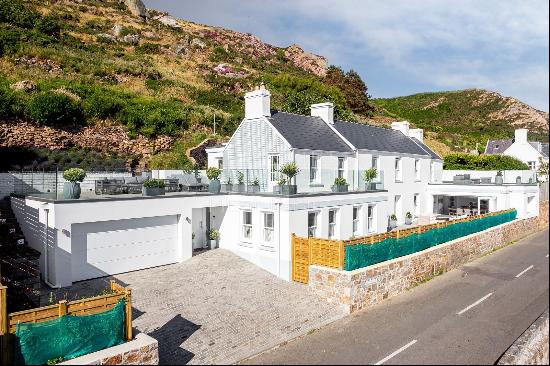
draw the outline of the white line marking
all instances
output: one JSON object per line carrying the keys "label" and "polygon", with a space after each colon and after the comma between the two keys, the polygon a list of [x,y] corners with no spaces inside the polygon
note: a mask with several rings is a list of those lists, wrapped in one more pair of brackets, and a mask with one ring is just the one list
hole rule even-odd
{"label": "white line marking", "polygon": [[405,345],[388,356],[374,364],[376,365],[380,365],[384,363],[398,354],[402,352],[408,348],[413,345],[418,341],[416,340],[414,340],[409,343]]}
{"label": "white line marking", "polygon": [[474,303],[465,308],[456,314],[459,315],[460,315],[464,313],[474,307],[478,305],[485,300],[490,297],[493,293],[489,293],[489,294],[480,299]]}
{"label": "white line marking", "polygon": [[518,278],[528,271],[534,267],[533,265],[532,265],[528,267],[517,275],[514,277]]}

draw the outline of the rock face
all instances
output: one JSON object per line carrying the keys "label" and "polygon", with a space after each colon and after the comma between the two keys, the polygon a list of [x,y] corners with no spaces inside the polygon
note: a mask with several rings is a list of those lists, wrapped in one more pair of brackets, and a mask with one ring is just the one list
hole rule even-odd
{"label": "rock face", "polygon": [[155,20],[156,20],[165,25],[174,28],[182,28],[180,24],[178,23],[177,19],[169,15],[162,15],[152,18]]}
{"label": "rock face", "polygon": [[21,91],[30,92],[34,91],[36,89],[36,85],[33,81],[29,80],[22,80],[11,85],[11,88],[15,90]]}
{"label": "rock face", "polygon": [[149,16],[148,12],[145,6],[141,0],[123,0],[120,2],[124,2],[128,8],[132,15],[142,17],[145,21]]}
{"label": "rock face", "polygon": [[7,123],[0,123],[0,147],[11,147],[15,146],[24,147],[46,148],[52,150],[64,149],[75,146],[91,148],[95,150],[113,153],[137,155],[145,159],[153,154],[171,149],[174,139],[168,136],[160,136],[153,140],[149,140],[141,135],[134,139],[129,138],[123,126],[100,123],[77,130],[63,130],[51,127],[39,126],[25,122],[19,122]]}
{"label": "rock face", "polygon": [[299,46],[295,44],[293,44],[285,50],[285,57],[296,66],[301,68],[314,74],[318,76],[325,76],[327,71],[328,66],[327,59],[321,56],[306,52]]}

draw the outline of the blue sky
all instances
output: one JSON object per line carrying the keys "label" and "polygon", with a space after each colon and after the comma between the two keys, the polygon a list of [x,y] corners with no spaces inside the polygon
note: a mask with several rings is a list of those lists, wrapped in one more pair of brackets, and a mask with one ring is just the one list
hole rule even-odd
{"label": "blue sky", "polygon": [[169,0],[144,0],[148,7],[166,11],[179,18],[254,34],[266,42],[283,48],[296,42],[306,50],[327,57],[331,64],[358,71],[369,87],[369,93],[376,97],[399,96],[428,91],[452,90],[468,88],[484,88],[517,98],[537,108],[549,112],[549,5],[547,0],[464,0],[448,1],[438,0],[366,1],[282,0],[276,1],[254,0],[203,0],[199,1]]}

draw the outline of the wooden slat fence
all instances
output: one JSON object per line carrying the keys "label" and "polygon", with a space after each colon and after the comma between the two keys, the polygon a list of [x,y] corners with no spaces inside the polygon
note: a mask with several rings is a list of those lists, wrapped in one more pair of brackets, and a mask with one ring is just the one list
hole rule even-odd
{"label": "wooden slat fence", "polygon": [[[90,315],[100,313],[112,309],[123,297],[125,301],[125,337],[127,341],[133,339],[132,328],[132,320],[131,289],[124,288],[118,284],[112,279],[109,286],[113,294],[104,295],[73,301],[60,300],[58,304],[11,313],[7,314],[7,306],[6,297],[7,287],[0,285],[0,335],[2,339],[1,349],[3,357],[10,357],[9,335],[15,333],[17,324],[24,323],[37,323],[55,319],[65,315]],[[6,358],[0,360],[2,364],[6,364]]]}
{"label": "wooden slat fence", "polygon": [[380,242],[390,238],[395,238],[400,239],[415,234],[420,234],[430,230],[444,227],[462,222],[470,221],[481,218],[498,215],[513,210],[504,210],[480,215],[464,217],[464,218],[414,227],[409,229],[399,230],[345,240],[335,240],[316,238],[303,238],[292,234],[292,277],[293,281],[304,283],[308,283],[309,277],[309,265],[319,265],[332,268],[344,269],[345,249],[348,246],[363,244],[372,244]]}

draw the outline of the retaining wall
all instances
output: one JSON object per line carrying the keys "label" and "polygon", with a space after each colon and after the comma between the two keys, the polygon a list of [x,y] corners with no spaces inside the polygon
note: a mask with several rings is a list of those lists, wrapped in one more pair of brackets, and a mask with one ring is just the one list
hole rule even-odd
{"label": "retaining wall", "polygon": [[498,363],[500,365],[549,365],[549,312],[546,310],[514,343],[505,353],[500,359]]}
{"label": "retaining wall", "polygon": [[421,282],[429,279],[438,274],[458,267],[463,264],[473,260],[503,245],[513,242],[542,229],[548,225],[548,201],[540,203],[540,216],[523,220],[516,220],[493,228],[433,247],[417,253],[352,271],[345,271],[312,265],[309,270],[309,286],[312,291],[331,303],[340,304],[346,313],[351,313],[376,304],[386,299],[397,295]]}
{"label": "retaining wall", "polygon": [[158,365],[159,361],[158,350],[158,341],[144,333],[136,334],[135,339],[129,342],[76,358],[60,363],[60,365],[147,365]]}

